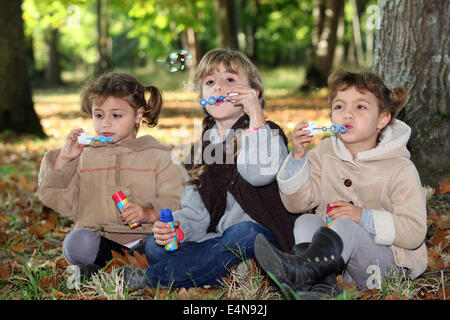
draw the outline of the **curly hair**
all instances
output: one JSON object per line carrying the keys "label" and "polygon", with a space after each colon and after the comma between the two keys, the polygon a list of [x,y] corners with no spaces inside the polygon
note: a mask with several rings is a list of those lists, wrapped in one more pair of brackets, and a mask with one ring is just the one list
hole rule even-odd
{"label": "curly hair", "polygon": [[380,113],[387,112],[391,114],[390,124],[394,120],[407,101],[408,95],[406,89],[401,86],[396,86],[391,90],[384,84],[380,77],[372,73],[368,72],[354,73],[343,70],[339,70],[332,72],[328,78],[328,99],[330,104],[335,97],[338,91],[342,91],[352,87],[361,92],[366,90],[372,93],[377,98]]}
{"label": "curly hair", "polygon": [[[92,116],[92,107],[93,103],[102,104],[108,97],[112,96],[124,99],[135,111],[142,107],[144,110],[142,123],[150,127],[156,126],[162,106],[163,102],[162,96],[160,91],[157,87],[151,86],[143,86],[131,75],[124,73],[110,72],[99,77],[89,82],[83,89],[81,93],[81,110]],[[146,101],[145,94],[147,91],[151,96]],[[139,129],[139,123],[136,126],[136,134]]]}

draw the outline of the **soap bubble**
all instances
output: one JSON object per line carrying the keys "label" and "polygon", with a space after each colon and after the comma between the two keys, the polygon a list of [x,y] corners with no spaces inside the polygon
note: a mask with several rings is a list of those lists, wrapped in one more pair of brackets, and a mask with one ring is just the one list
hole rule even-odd
{"label": "soap bubble", "polygon": [[178,51],[171,52],[166,60],[168,67],[169,72],[183,71],[185,70],[191,65],[192,61],[192,56],[188,51],[184,50],[176,50]]}

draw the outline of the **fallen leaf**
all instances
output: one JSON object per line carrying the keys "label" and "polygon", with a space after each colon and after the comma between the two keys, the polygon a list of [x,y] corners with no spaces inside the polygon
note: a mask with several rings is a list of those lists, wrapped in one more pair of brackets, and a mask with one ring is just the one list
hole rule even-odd
{"label": "fallen leaf", "polygon": [[392,294],[385,296],[385,300],[409,300],[409,298],[403,295],[399,295],[397,292],[393,292]]}
{"label": "fallen leaf", "polygon": [[436,192],[438,194],[444,194],[448,192],[450,192],[450,180],[447,178],[445,182],[437,182],[439,183],[439,187]]}
{"label": "fallen leaf", "polygon": [[22,242],[15,242],[14,244],[10,246],[10,250],[19,252],[23,251],[28,248],[24,246]]}
{"label": "fallen leaf", "polygon": [[450,229],[450,215],[440,215],[438,220],[437,221],[437,227],[440,229],[445,230]]}
{"label": "fallen leaf", "polygon": [[53,289],[53,293],[57,298],[61,298],[66,296],[66,294],[62,292],[55,289]]}

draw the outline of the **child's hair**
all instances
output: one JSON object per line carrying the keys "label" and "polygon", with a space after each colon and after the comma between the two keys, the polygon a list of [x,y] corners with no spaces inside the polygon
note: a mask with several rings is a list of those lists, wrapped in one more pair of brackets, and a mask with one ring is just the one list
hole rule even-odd
{"label": "child's hair", "polygon": [[[86,85],[81,94],[81,110],[92,116],[92,108],[93,102],[101,104],[110,96],[125,99],[135,111],[142,107],[144,108],[143,119],[143,123],[150,127],[156,126],[160,114],[163,102],[162,96],[158,88],[153,86],[143,86],[131,75],[124,73],[110,72],[95,79]],[[146,91],[151,95],[146,102],[145,96]],[[139,124],[137,124],[135,133],[139,130]]]}
{"label": "child's hair", "polygon": [[354,73],[343,70],[339,70],[332,72],[328,78],[328,98],[330,105],[339,90],[340,91],[353,87],[359,91],[369,91],[377,98],[380,113],[385,112],[389,112],[391,116],[390,124],[393,121],[403,107],[407,100],[408,96],[406,89],[404,87],[398,86],[394,87],[392,91],[387,88],[381,79],[375,74],[368,72]]}
{"label": "child's hair", "polygon": [[[209,51],[203,56],[197,67],[194,80],[195,87],[198,95],[202,98],[202,81],[222,64],[228,72],[238,74],[239,71],[245,73],[249,80],[249,86],[253,89],[257,89],[259,92],[259,99],[262,107],[264,108],[265,102],[263,97],[264,87],[260,74],[257,68],[249,58],[240,52],[238,51],[226,48],[217,48]],[[190,176],[190,179],[187,184],[199,183],[200,177],[206,170],[206,164],[201,165],[195,164],[188,172]],[[202,108],[204,113],[202,127],[202,137],[207,130],[212,128],[215,122],[214,118],[206,112],[206,108]],[[236,150],[237,146],[237,137],[235,137],[233,142]],[[235,149],[235,158],[237,153]]]}
{"label": "child's hair", "polygon": [[259,90],[259,99],[263,108],[265,103],[263,98],[264,86],[259,71],[250,59],[239,51],[226,48],[216,48],[206,53],[202,58],[196,70],[194,82],[198,95],[202,96],[202,83],[203,79],[215,70],[222,63],[228,72],[235,73],[242,71],[246,74],[249,80],[249,84],[251,88]]}

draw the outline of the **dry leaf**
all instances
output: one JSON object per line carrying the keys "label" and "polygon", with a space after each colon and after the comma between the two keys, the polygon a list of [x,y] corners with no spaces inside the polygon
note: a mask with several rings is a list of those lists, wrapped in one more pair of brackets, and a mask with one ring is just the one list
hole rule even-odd
{"label": "dry leaf", "polygon": [[17,242],[12,245],[11,244],[10,250],[19,252],[23,251],[28,248],[24,246],[22,242]]}
{"label": "dry leaf", "polygon": [[445,182],[437,182],[439,183],[439,187],[436,192],[438,194],[444,194],[448,192],[450,192],[450,180],[448,179],[447,178]]}
{"label": "dry leaf", "polygon": [[450,229],[450,215],[440,215],[438,220],[437,221],[437,227],[442,230],[445,230]]}

